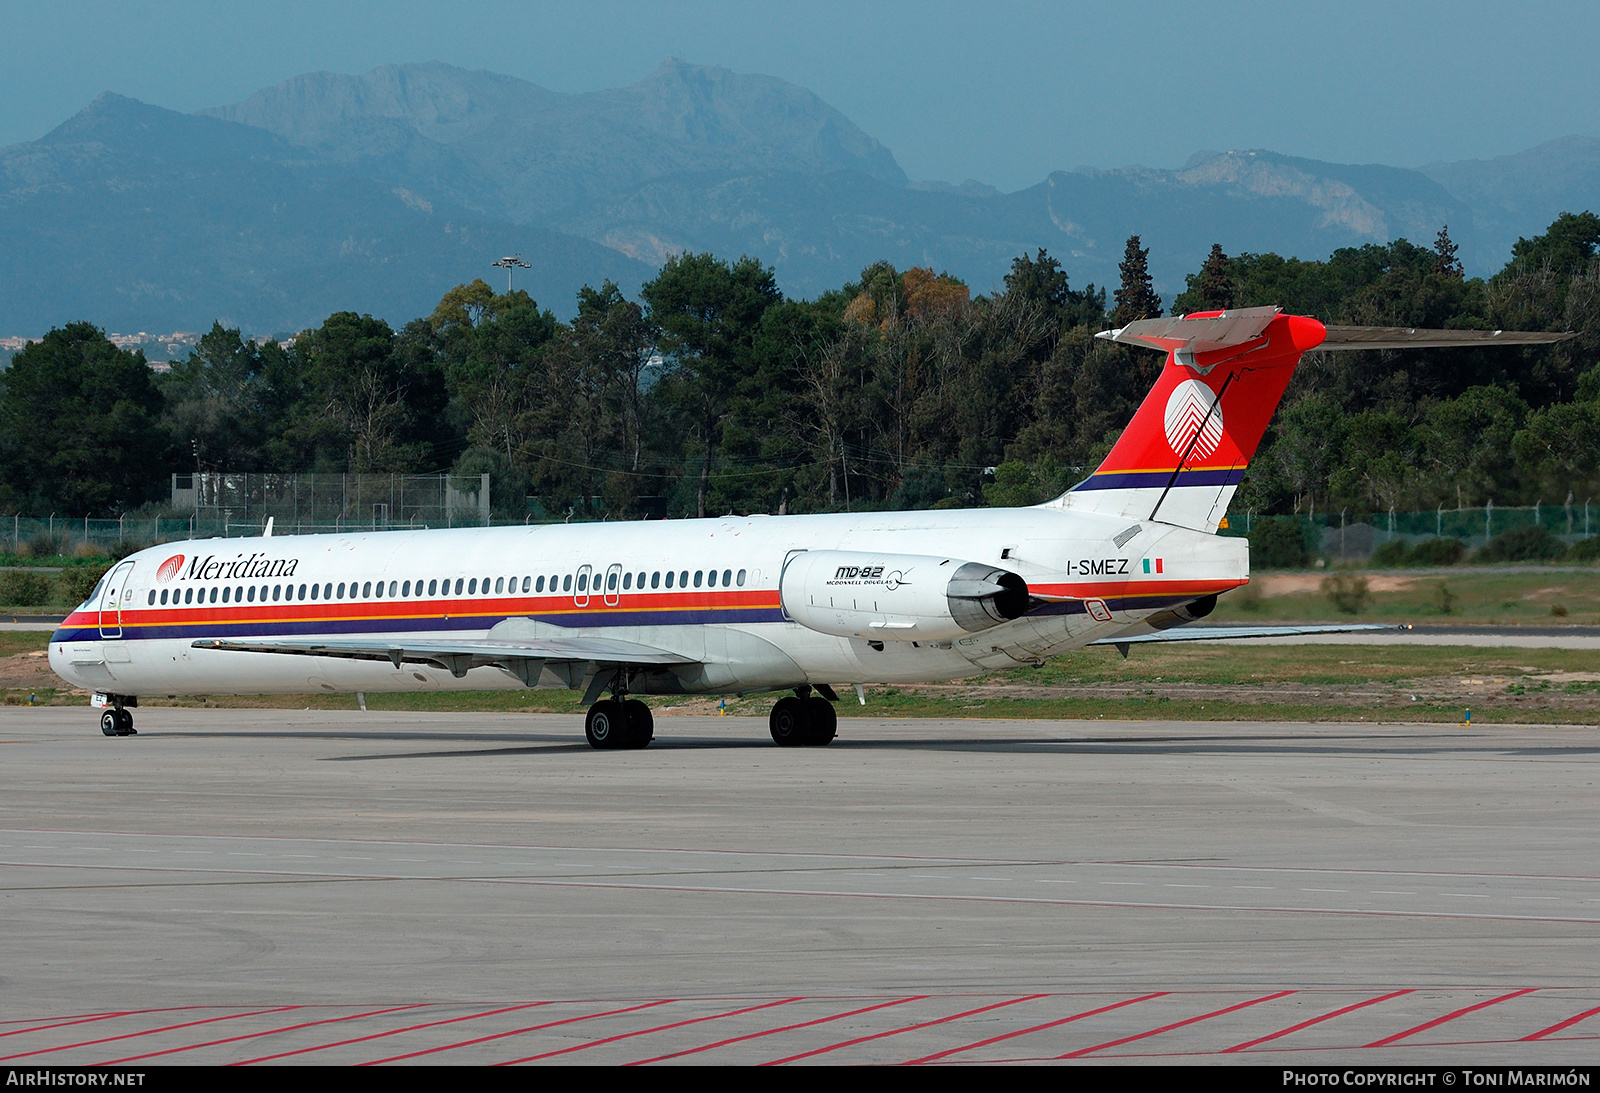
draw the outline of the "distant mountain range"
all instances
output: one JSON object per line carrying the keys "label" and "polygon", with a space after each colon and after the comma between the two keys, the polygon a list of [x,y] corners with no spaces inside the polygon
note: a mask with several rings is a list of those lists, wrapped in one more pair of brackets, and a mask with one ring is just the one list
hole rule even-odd
{"label": "distant mountain range", "polygon": [[983,292],[996,287],[1015,255],[1044,247],[1063,261],[1075,283],[1114,283],[1126,236],[1141,234],[1160,290],[1170,299],[1211,246],[1322,258],[1338,247],[1405,237],[1427,244],[1446,222],[1471,273],[1491,273],[1506,261],[1515,238],[1540,232],[1560,211],[1600,208],[1600,140],[1575,135],[1500,159],[1403,168],[1330,164],[1259,151],[1196,154],[1180,171],[1134,168],[1056,172],[1037,185],[1008,195],[980,183],[909,182],[889,150],[811,92],[783,81],[669,60],[644,80],[624,88],[571,96],[514,78],[434,64],[383,66],[360,76],[308,73],[238,102],[189,116],[107,93],[40,140],[0,149],[0,333],[33,333],[81,317],[117,329],[205,329],[215,317],[254,333],[292,332],[345,308],[401,321],[426,313],[448,287],[476,276],[500,276],[487,263],[515,251],[534,266],[518,277],[543,305],[568,315],[578,286],[611,278],[631,292],[671,253],[686,249],[754,255],[775,266],[783,290],[803,297],[845,283],[875,259],[947,269]]}

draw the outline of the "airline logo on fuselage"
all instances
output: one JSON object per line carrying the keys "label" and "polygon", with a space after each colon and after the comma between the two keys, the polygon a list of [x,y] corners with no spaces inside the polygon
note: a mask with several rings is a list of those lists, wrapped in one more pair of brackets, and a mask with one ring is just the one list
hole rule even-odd
{"label": "airline logo on fuselage", "polygon": [[232,561],[209,556],[202,560],[197,557],[191,560],[187,568],[182,568],[184,556],[178,555],[164,563],[158,573],[158,580],[171,580],[171,575],[163,576],[170,566],[181,580],[227,580],[292,577],[297,569],[298,559],[281,558],[269,559],[256,552],[247,556],[238,554]]}
{"label": "airline logo on fuselage", "polygon": [[177,576],[185,559],[185,555],[179,554],[169,558],[161,564],[156,573],[156,580],[161,583],[167,583]]}

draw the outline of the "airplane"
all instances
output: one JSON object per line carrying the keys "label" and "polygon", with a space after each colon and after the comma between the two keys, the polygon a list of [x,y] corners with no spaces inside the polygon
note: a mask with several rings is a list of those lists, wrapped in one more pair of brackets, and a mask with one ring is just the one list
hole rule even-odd
{"label": "airplane", "polygon": [[271,536],[188,540],[147,548],[119,562],[51,637],[49,663],[65,681],[92,691],[106,736],[131,736],[138,696],[564,688],[584,691],[586,740],[594,749],[643,748],[654,738],[653,714],[638,695],[742,695],[790,691],[773,705],[768,729],[779,746],[823,746],[835,739],[838,685],[897,684],[947,680],[1043,660],[1086,645],[1114,645],[1125,655],[1134,643],[1377,629],[1373,626],[1195,628],[1222,595],[1249,582],[1248,540],[1217,534],[1229,504],[1302,355],[1315,350],[1549,344],[1573,334],[1337,327],[1268,306],[1135,321],[1096,337],[1166,352],[1159,378],[1099,468],[1061,496],[1034,507],[773,516]]}

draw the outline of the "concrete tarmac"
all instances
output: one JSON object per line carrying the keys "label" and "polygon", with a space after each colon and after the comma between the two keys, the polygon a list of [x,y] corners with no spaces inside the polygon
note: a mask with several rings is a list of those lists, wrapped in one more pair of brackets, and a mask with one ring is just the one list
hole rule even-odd
{"label": "concrete tarmac", "polygon": [[148,708],[137,712],[138,737],[108,740],[82,707],[0,708],[0,1060],[8,1064],[236,1062],[958,1062],[1046,1060],[1381,1064],[1592,1063],[1600,1033],[1599,731],[1590,728],[846,719],[829,749],[776,749],[760,719],[658,717],[656,744],[642,752],[591,752],[575,717]]}

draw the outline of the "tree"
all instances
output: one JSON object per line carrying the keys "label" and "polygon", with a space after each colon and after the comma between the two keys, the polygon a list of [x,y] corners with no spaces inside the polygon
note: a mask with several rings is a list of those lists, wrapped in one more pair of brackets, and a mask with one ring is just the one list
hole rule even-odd
{"label": "tree", "polygon": [[1158,317],[1161,313],[1162,303],[1160,296],[1155,293],[1148,269],[1148,248],[1140,248],[1140,236],[1134,235],[1127,240],[1124,258],[1119,267],[1121,284],[1114,293],[1115,305],[1112,321],[1119,326],[1142,319]]}
{"label": "tree", "polygon": [[1437,235],[1434,247],[1435,258],[1433,270],[1439,275],[1459,280],[1464,278],[1464,268],[1457,255],[1459,249],[1449,235],[1447,225],[1443,225]]}
{"label": "tree", "polygon": [[169,372],[156,380],[164,400],[161,422],[176,447],[178,465],[217,471],[254,472],[282,470],[271,453],[273,440],[289,425],[291,409],[304,392],[298,369],[285,348],[275,341],[243,340],[240,331],[214,323],[185,360],[174,362]]}
{"label": "tree", "polygon": [[297,421],[285,437],[287,446],[308,445],[317,450],[319,464],[359,472],[409,472],[418,469],[428,458],[427,446],[411,438],[412,417],[407,399],[419,378],[404,358],[395,353],[395,335],[386,322],[368,315],[340,311],[329,317],[322,326],[298,337],[293,350],[303,370],[308,390]]}
{"label": "tree", "polygon": [[[1337,468],[1344,437],[1345,415],[1338,403],[1325,395],[1311,394],[1282,409],[1277,416],[1276,436],[1270,447],[1270,458],[1293,493],[1295,512],[1299,511],[1303,498],[1309,512],[1315,509],[1317,496],[1323,493],[1325,501],[1329,483]],[[1259,470],[1253,464],[1249,474],[1256,475]]]}
{"label": "tree", "polygon": [[1582,498],[1592,488],[1600,468],[1600,453],[1597,449],[1596,437],[1600,435],[1600,402],[1557,403],[1529,414],[1526,428],[1516,433],[1511,445],[1519,469],[1540,479],[1542,485],[1558,497],[1569,489]]}
{"label": "tree", "polygon": [[1505,498],[1513,494],[1523,471],[1506,458],[1529,411],[1526,403],[1505,387],[1489,385],[1470,388],[1454,399],[1441,400],[1428,407],[1422,427],[1421,454],[1433,477],[1435,503],[1478,506],[1491,497]]}
{"label": "tree", "polygon": [[520,435],[517,422],[541,396],[537,389],[544,378],[541,359],[556,334],[558,322],[549,311],[543,311],[524,290],[497,296],[481,278],[447,291],[428,320],[455,416],[464,424],[471,444],[498,450],[506,459],[517,460]]}
{"label": "tree", "polygon": [[640,288],[652,322],[660,332],[660,349],[673,358],[667,393],[684,417],[702,455],[694,499],[697,516],[705,517],[712,463],[721,441],[724,417],[757,371],[753,345],[763,313],[782,299],[771,269],[746,255],[730,265],[710,254],[683,253],[670,258],[657,276]]}
{"label": "tree", "polygon": [[1063,331],[1083,324],[1101,328],[1105,317],[1105,291],[1091,283],[1081,292],[1070,289],[1067,276],[1056,259],[1040,247],[1032,260],[1025,253],[1015,258],[1005,280],[1004,299],[1029,301],[1045,308],[1057,319]]}
{"label": "tree", "polygon": [[157,492],[167,470],[168,437],[158,421],[162,401],[142,352],[121,351],[94,325],[82,322],[55,329],[14,356],[0,398],[0,485],[13,505],[43,513],[82,515],[118,512],[138,505]]}
{"label": "tree", "polygon": [[1580,214],[1561,213],[1544,234],[1529,239],[1519,238],[1513,246],[1513,263],[1532,267],[1548,265],[1556,274],[1570,274],[1585,269],[1600,249],[1600,217],[1588,210]]}
{"label": "tree", "polygon": [[1228,310],[1235,306],[1235,295],[1229,258],[1223,251],[1220,244],[1214,243],[1209,254],[1198,275],[1193,287],[1200,305],[1199,310],[1210,311]]}

